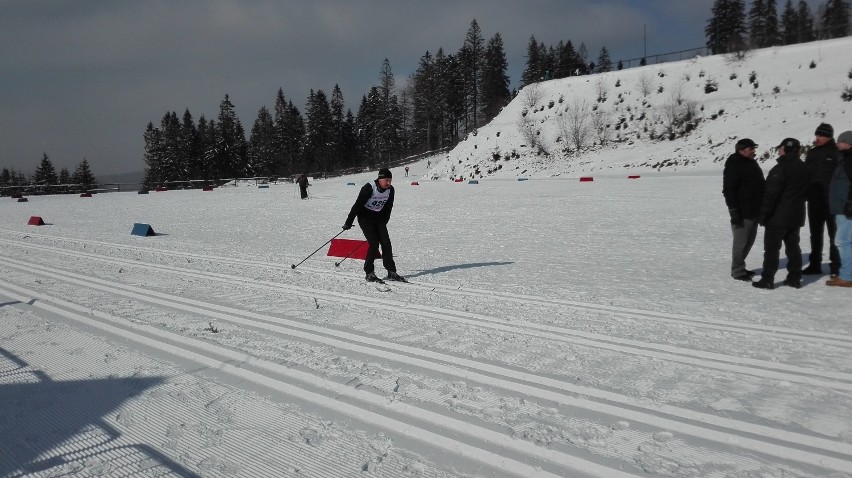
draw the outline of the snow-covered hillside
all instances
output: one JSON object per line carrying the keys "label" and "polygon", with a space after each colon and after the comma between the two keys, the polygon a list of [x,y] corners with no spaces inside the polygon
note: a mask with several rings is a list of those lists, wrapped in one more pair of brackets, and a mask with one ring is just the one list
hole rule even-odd
{"label": "snow-covered hillside", "polygon": [[[816,126],[821,122],[831,122],[838,132],[852,128],[848,115],[852,104],[841,100],[841,91],[852,84],[852,37],[751,51],[740,61],[729,55],[717,55],[605,73],[542,82],[525,87],[493,121],[470,135],[427,174],[433,178],[461,177],[576,176],[583,174],[608,175],[676,171],[701,172],[720,171],[723,160],[731,153],[736,138],[749,136],[763,147],[758,153],[762,163],[769,159],[773,147],[786,137],[796,137],[804,144],[810,144]],[[577,154],[572,115],[586,106],[585,124],[588,129],[581,154]],[[672,128],[685,115],[692,116],[678,127]]]}

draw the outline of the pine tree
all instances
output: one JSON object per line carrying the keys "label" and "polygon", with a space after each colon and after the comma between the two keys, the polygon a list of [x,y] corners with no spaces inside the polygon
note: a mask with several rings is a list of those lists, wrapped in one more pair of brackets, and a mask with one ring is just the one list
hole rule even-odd
{"label": "pine tree", "polygon": [[502,36],[496,32],[489,41],[485,53],[482,71],[482,116],[484,122],[488,122],[496,116],[511,100],[509,88],[510,81],[507,73],[508,65],[503,45]]}
{"label": "pine tree", "polygon": [[480,93],[482,69],[485,58],[485,42],[478,24],[474,18],[471,23],[465,38],[463,46],[459,54],[459,58],[461,62],[464,81],[464,90],[466,109],[468,120],[465,126],[467,131],[477,128],[480,124],[479,113],[482,106]]}
{"label": "pine tree", "polygon": [[437,67],[433,57],[428,50],[420,59],[418,66],[411,79],[411,96],[413,121],[412,132],[412,146],[419,152],[436,149],[439,143],[439,129],[442,107],[442,102],[439,93]]}
{"label": "pine tree", "polygon": [[345,129],[345,119],[344,110],[345,104],[342,92],[339,85],[335,84],[332,93],[330,103],[331,125],[331,142],[332,146],[330,167],[333,171],[345,166],[347,167],[351,166],[344,159],[346,155],[344,151],[345,138],[346,134]]}
{"label": "pine tree", "polygon": [[275,130],[273,118],[266,107],[262,106],[259,111],[252,128],[248,145],[247,161],[249,170],[253,171],[254,175],[265,177],[270,176],[274,174],[275,161]]}
{"label": "pine tree", "polygon": [[36,185],[40,186],[40,190],[45,193],[50,192],[50,186],[58,184],[58,178],[54,167],[46,153],[43,153],[43,157],[40,164],[35,171],[32,182]]}
{"label": "pine tree", "polygon": [[146,165],[143,182],[143,186],[147,188],[152,188],[161,184],[164,180],[164,175],[162,171],[161,150],[162,135],[159,129],[154,127],[152,122],[149,122],[143,136],[145,145],[143,158]]}
{"label": "pine tree", "polygon": [[580,60],[577,52],[574,48],[572,43],[569,39],[559,50],[559,57],[555,78],[563,78],[580,74]]}
{"label": "pine tree", "polygon": [[64,185],[71,183],[72,179],[72,178],[67,168],[63,167],[60,171],[58,178],[58,183]]}
{"label": "pine tree", "polygon": [[788,45],[797,43],[798,39],[798,15],[793,5],[792,0],[787,0],[781,18],[781,44]]}
{"label": "pine tree", "polygon": [[75,170],[72,179],[73,183],[81,185],[84,191],[96,184],[96,180],[91,170],[86,158],[84,158]]}
{"label": "pine tree", "polygon": [[191,114],[187,107],[183,115],[178,134],[178,151],[180,156],[181,168],[180,166],[181,175],[178,179],[185,180],[200,179],[201,163],[201,155],[199,147],[199,143],[198,132]]}
{"label": "pine tree", "polygon": [[748,14],[749,28],[749,35],[750,43],[753,48],[762,48],[766,46],[766,40],[764,36],[766,29],[766,4],[765,0],[753,0]]}
{"label": "pine tree", "polygon": [[398,100],[395,94],[395,81],[389,60],[385,58],[380,71],[378,92],[378,115],[375,127],[376,138],[374,138],[376,147],[374,153],[381,164],[386,164],[400,155],[400,135],[402,119]]}
{"label": "pine tree", "polygon": [[216,145],[214,165],[214,170],[219,178],[233,178],[251,174],[247,169],[245,153],[247,148],[244,130],[235,112],[234,105],[229,101],[229,96],[225,95],[220,107],[216,132]]}
{"label": "pine tree", "polygon": [[331,111],[327,97],[322,90],[312,91],[311,89],[306,108],[306,120],[304,154],[306,173],[316,171],[328,172],[330,168],[331,155],[333,150],[332,138],[333,139]]}
{"label": "pine tree", "polygon": [[817,38],[814,29],[814,18],[809,6],[804,0],[800,0],[798,4],[797,14],[797,30],[798,38],[797,43],[803,43],[813,41]]}
{"label": "pine tree", "polygon": [[523,87],[539,81],[543,76],[543,67],[539,44],[538,43],[534,36],[531,36],[527,48],[527,62],[526,67],[521,76],[521,87]]}
{"label": "pine tree", "polygon": [[705,34],[707,38],[707,46],[713,54],[720,54],[732,52],[744,48],[746,31],[745,20],[745,8],[742,0],[715,0],[712,10],[712,16],[705,28]]}
{"label": "pine tree", "polygon": [[850,6],[847,0],[828,0],[825,6],[821,19],[822,28],[821,31],[821,37],[826,39],[837,38],[841,38],[849,35],[850,29],[849,23],[850,13]]}
{"label": "pine tree", "polygon": [[599,54],[597,62],[597,66],[595,70],[596,73],[600,73],[612,71],[612,62],[608,51],[606,47],[602,47]]}
{"label": "pine tree", "polygon": [[199,119],[197,129],[199,163],[197,177],[201,179],[205,180],[205,185],[212,183],[217,177],[215,170],[216,132],[216,126],[214,121],[209,121],[202,115]]}
{"label": "pine tree", "polygon": [[781,37],[779,23],[776,0],[766,0],[766,17],[764,35],[767,47],[772,46],[779,45],[781,41],[780,38]]}

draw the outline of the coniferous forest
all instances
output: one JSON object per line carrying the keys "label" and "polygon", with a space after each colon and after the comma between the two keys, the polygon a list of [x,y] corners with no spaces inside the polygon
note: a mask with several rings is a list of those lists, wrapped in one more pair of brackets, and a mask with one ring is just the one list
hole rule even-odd
{"label": "coniferous forest", "polygon": [[[192,180],[211,184],[234,178],[259,177],[269,178],[288,177],[302,173],[319,176],[336,175],[379,166],[394,165],[412,156],[452,147],[469,133],[494,118],[513,97],[502,35],[496,33],[486,40],[476,19],[472,20],[460,49],[450,53],[441,47],[425,51],[404,88],[398,88],[390,62],[386,58],[379,67],[376,84],[357,101],[357,110],[347,105],[338,84],[329,92],[311,90],[301,109],[299,99],[287,97],[283,87],[270,94],[272,107],[261,106],[248,132],[240,120],[235,106],[225,94],[215,118],[167,111],[157,124],[150,121],[144,129],[145,187]],[[827,0],[813,13],[805,1],[787,0],[780,13],[775,0],[753,0],[748,11],[744,0],[715,0],[705,30],[707,50],[714,54],[743,52],[749,49],[843,37],[850,34],[850,4],[848,0]],[[547,46],[531,36],[526,47],[526,64],[518,84],[522,87],[539,81],[610,71],[624,67],[620,59],[614,66],[607,47],[602,47],[597,57],[590,59],[584,42],[577,46],[570,40]],[[65,184],[90,185],[96,182],[85,158],[72,174],[63,169],[58,175],[45,152],[34,174],[28,178],[21,172],[4,168],[0,174],[0,188],[34,185],[38,191],[49,191],[51,185]]]}

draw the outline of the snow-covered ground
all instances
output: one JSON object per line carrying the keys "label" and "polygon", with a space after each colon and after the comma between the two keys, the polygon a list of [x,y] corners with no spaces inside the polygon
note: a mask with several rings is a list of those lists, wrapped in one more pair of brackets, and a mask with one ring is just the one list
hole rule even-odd
{"label": "snow-covered ground", "polygon": [[[188,191],[33,197],[26,204],[4,197],[0,208],[0,476],[434,477],[467,476],[849,477],[852,466],[852,332],[849,291],[824,286],[825,277],[806,276],[803,289],[759,290],[729,278],[730,231],[721,191],[721,164],[715,174],[596,178],[592,183],[565,179],[484,179],[476,184],[424,180],[426,165],[418,162],[407,179],[396,169],[397,200],[390,226],[399,271],[413,281],[382,291],[363,282],[362,262],[324,256],[327,247],[295,269],[290,268],[339,231],[358,189],[373,174],[313,182],[310,200],[297,200],[295,185],[248,186]],[[143,238],[129,233],[136,222],[149,223],[159,235]],[[747,265],[760,270],[761,235]],[[36,214],[49,225],[25,225]],[[339,237],[361,239],[357,227]]]}

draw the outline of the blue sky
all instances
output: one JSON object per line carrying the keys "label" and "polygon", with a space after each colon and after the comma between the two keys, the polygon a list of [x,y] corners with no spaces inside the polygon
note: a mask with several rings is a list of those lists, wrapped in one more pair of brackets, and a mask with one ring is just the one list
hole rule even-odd
{"label": "blue sky", "polygon": [[260,106],[272,107],[278,87],[302,110],[310,89],[329,92],[339,83],[348,109],[356,111],[362,95],[377,81],[382,60],[388,58],[399,86],[404,83],[425,51],[458,51],[472,20],[476,19],[486,40],[498,32],[502,35],[510,67],[512,87],[516,87],[525,62],[524,56],[530,36],[548,45],[570,40],[576,45],[584,42],[593,60],[604,45],[615,61],[643,55],[643,27],[647,29],[647,54],[701,47],[705,42],[703,29],[710,15],[711,0],[656,1],[492,0],[439,0],[432,2],[397,0],[331,1],[157,0],[119,1],[1,0],[0,5],[0,122],[0,167],[11,167],[31,174],[45,151],[57,167],[74,168],[85,156],[96,175],[139,171],[144,168],[142,134],[149,120],[157,124],[165,112],[190,110],[196,120],[199,116],[216,117],[222,97],[228,93],[248,133]]}

